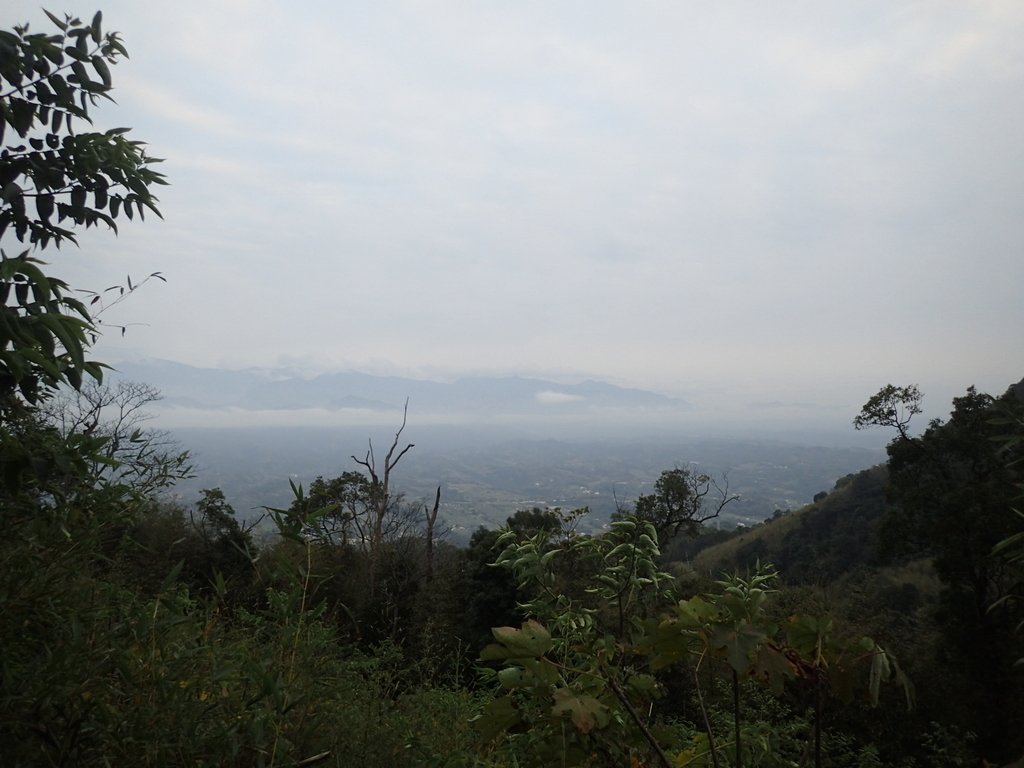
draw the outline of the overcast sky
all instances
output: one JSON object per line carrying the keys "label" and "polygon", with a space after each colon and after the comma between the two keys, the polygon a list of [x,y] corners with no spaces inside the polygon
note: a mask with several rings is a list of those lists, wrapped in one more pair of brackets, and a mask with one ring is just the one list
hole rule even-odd
{"label": "overcast sky", "polygon": [[[847,423],[867,397],[885,383],[919,383],[940,416],[970,383],[997,394],[1024,371],[1024,2],[1002,2],[413,2],[111,1],[103,5],[105,29],[120,31],[132,57],[113,69],[116,105],[96,110],[97,127],[129,126],[161,158],[172,185],[159,193],[165,221],[124,224],[120,237],[89,231],[80,247],[49,256],[72,285],[99,288],[159,270],[167,277],[109,312],[107,322],[130,324],[100,346],[107,360],[137,355],[218,367],[289,366],[312,372],[345,368],[431,377],[514,372],[576,380],[590,376],[706,402],[830,408]],[[49,27],[37,5],[16,0],[2,11],[5,28],[29,19],[38,31]],[[97,4],[66,1],[63,8],[90,18]]]}

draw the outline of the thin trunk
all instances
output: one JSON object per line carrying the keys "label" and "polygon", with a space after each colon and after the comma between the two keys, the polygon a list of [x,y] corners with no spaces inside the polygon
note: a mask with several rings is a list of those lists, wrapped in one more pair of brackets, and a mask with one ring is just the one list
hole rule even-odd
{"label": "thin trunk", "polygon": [[740,715],[739,680],[738,674],[734,668],[732,674],[733,698],[734,721],[735,749],[736,756],[735,761],[736,768],[742,768],[741,720]]}
{"label": "thin trunk", "polygon": [[821,672],[819,669],[815,679],[815,707],[814,730],[814,762],[815,768],[821,768],[821,731],[822,729],[821,722],[823,706],[823,693],[821,676]]}
{"label": "thin trunk", "polygon": [[372,444],[371,443],[364,459],[359,459],[353,455],[352,459],[368,471],[371,485],[373,517],[369,543],[369,565],[368,590],[371,600],[376,596],[380,554],[383,537],[383,524],[392,507],[390,496],[390,478],[391,472],[405,454],[415,446],[411,443],[405,446],[396,457],[395,452],[407,423],[408,401],[406,399],[402,422],[385,457],[382,477],[377,473]]}
{"label": "thin trunk", "polygon": [[668,757],[656,739],[635,709],[625,693],[615,680],[608,680],[609,686],[623,705],[634,722],[657,755],[661,764],[666,768],[671,768],[672,764]]}
{"label": "thin trunk", "polygon": [[713,732],[707,712],[701,689],[699,677],[699,670],[705,656],[706,651],[701,654],[694,670],[694,679],[699,706],[701,710],[708,739],[709,748],[714,768],[720,768]]}
{"label": "thin trunk", "polygon": [[426,581],[432,581],[434,574],[434,528],[438,513],[442,487],[438,486],[433,507],[429,512],[425,508],[426,520]]}

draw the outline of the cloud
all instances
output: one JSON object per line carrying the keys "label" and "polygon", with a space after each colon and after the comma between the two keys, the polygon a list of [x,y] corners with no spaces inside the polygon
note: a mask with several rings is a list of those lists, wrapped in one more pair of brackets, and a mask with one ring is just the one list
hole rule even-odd
{"label": "cloud", "polygon": [[563,404],[581,401],[585,399],[583,396],[560,392],[552,391],[542,391],[535,394],[535,399],[538,403],[554,405]]}
{"label": "cloud", "polygon": [[[613,4],[598,1],[584,14],[570,4],[459,3],[443,15],[429,5],[388,2],[305,6],[218,0],[159,5],[112,0],[104,9],[106,25],[122,31],[132,56],[113,73],[119,105],[97,108],[97,128],[128,125],[166,165],[172,186],[159,192],[166,221],[124,224],[117,242],[88,233],[70,269],[92,287],[123,281],[125,272],[163,271],[171,282],[118,309],[134,344],[151,347],[150,354],[197,364],[264,365],[288,354],[328,369],[338,360],[372,360],[399,370],[532,372],[559,369],[685,395],[694,381],[742,382],[757,394],[742,401],[831,404],[853,392],[852,412],[879,383],[895,379],[1004,385],[1014,378],[1024,307],[1015,288],[1024,282],[1024,192],[1021,88],[1024,83],[1024,5],[1013,0],[788,4]],[[45,28],[38,6],[16,0],[13,15]],[[552,390],[535,396],[553,406],[574,401]],[[73,12],[92,13],[82,0],[68,0]]]}
{"label": "cloud", "polygon": [[207,135],[234,136],[239,134],[240,125],[234,117],[197,97],[194,92],[186,96],[177,89],[151,80],[143,80],[130,75],[118,78],[116,91],[118,99],[148,113],[156,120]]}

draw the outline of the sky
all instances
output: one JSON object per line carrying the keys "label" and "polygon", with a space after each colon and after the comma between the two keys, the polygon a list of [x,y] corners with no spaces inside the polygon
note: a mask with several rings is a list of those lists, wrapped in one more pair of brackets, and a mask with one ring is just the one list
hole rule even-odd
{"label": "sky", "polygon": [[[94,111],[96,127],[131,126],[172,182],[158,193],[164,218],[124,224],[119,236],[92,230],[74,247],[44,256],[74,286],[99,289],[160,271],[168,283],[151,281],[101,318],[111,330],[96,348],[101,360],[153,357],[208,367],[289,367],[309,374],[342,369],[433,378],[486,374],[546,376],[567,382],[595,378],[681,397],[698,406],[798,415],[824,412],[848,425],[865,400],[885,383],[918,383],[938,417],[969,384],[998,394],[1024,373],[1024,2],[777,1],[773,2],[268,2],[261,0],[104,3],[104,29],[119,31],[132,57],[113,68],[115,104]],[[49,28],[37,4],[14,0],[0,12],[4,28],[29,20],[36,31]],[[67,0],[49,10],[91,17],[97,5]]]}

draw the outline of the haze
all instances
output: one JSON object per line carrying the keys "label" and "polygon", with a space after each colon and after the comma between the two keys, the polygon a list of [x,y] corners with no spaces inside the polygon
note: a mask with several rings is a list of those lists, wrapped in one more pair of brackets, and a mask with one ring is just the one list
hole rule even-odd
{"label": "haze", "polygon": [[[1024,216],[1024,5],[1018,2],[622,3],[420,3],[118,2],[103,3],[105,29],[120,31],[132,57],[113,70],[117,104],[97,108],[97,128],[128,125],[164,163],[172,185],[160,194],[165,221],[124,223],[121,234],[81,233],[82,247],[47,256],[69,284],[100,289],[160,270],[169,283],[152,283],[102,317],[111,329],[95,350],[99,359],[163,358],[206,368],[282,367],[308,374],[345,369],[423,378],[519,374],[570,382],[593,378],[679,397],[703,412],[772,413],[782,420],[816,419],[846,425],[869,395],[886,383],[920,383],[935,417],[969,384],[996,394],[1021,377]],[[3,22],[49,28],[36,3],[7,2]],[[97,5],[75,1],[49,9],[91,17]]]}

